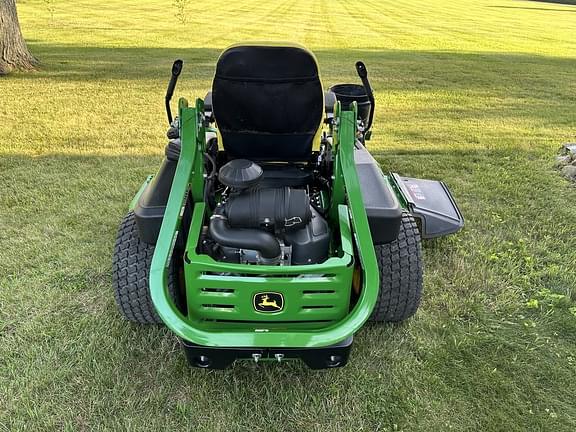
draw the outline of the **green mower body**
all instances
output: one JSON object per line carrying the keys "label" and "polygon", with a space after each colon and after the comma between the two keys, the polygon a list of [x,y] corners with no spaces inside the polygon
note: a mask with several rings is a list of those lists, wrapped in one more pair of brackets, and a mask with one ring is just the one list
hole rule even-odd
{"label": "green mower body", "polygon": [[434,237],[456,232],[464,222],[444,183],[383,174],[366,148],[375,106],[363,64],[357,67],[366,92],[357,94],[319,93],[317,62],[305,48],[256,45],[231,46],[219,59],[212,93],[190,105],[184,97],[179,100],[177,118],[171,122],[166,158],[157,175],[148,177],[133,200],[117,241],[114,260],[114,279],[117,301],[124,317],[137,322],[162,322],[180,338],[191,366],[223,369],[238,359],[281,361],[298,357],[313,369],[344,366],[348,360],[353,336],[370,318],[376,321],[399,321],[412,315],[418,307],[422,283],[420,237]]}

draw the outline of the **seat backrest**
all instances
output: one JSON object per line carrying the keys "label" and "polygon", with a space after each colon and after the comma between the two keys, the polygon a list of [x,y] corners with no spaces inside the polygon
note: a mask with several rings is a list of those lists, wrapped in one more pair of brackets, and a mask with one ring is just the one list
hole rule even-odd
{"label": "seat backrest", "polygon": [[313,142],[322,124],[324,97],[315,56],[301,46],[279,46],[245,45],[232,47],[223,52],[218,61],[213,85],[212,98],[214,116],[221,135],[224,148],[231,158],[245,158],[257,161],[304,161],[310,158]]}

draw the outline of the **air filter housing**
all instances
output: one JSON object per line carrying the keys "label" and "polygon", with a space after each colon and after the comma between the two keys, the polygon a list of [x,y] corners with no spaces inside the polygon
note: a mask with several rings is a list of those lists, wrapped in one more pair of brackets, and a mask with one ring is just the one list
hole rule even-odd
{"label": "air filter housing", "polygon": [[242,190],[250,188],[258,184],[263,174],[262,168],[257,164],[249,160],[243,159],[234,159],[220,168],[218,175],[219,181],[226,186],[236,190]]}

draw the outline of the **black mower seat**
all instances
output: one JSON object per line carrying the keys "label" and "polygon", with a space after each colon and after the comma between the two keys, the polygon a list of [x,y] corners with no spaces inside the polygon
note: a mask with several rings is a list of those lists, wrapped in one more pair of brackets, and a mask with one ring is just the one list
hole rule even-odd
{"label": "black mower seat", "polygon": [[311,155],[313,142],[321,127],[323,116],[324,95],[315,57],[303,47],[295,46],[274,46],[246,45],[232,47],[223,52],[218,61],[212,91],[212,105],[213,113],[221,135],[224,148],[231,158],[244,158],[256,161],[307,161]]}

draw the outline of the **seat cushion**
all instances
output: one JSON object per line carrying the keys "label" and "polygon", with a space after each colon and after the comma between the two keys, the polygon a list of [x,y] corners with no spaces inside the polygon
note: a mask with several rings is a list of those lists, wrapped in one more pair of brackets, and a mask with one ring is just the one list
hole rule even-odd
{"label": "seat cushion", "polygon": [[231,47],[223,53],[218,61],[213,86],[212,100],[214,116],[221,134],[224,148],[232,158],[245,158],[258,161],[303,161],[309,159],[314,139],[322,123],[324,98],[315,58],[310,52],[300,47],[288,47],[249,45]]}

